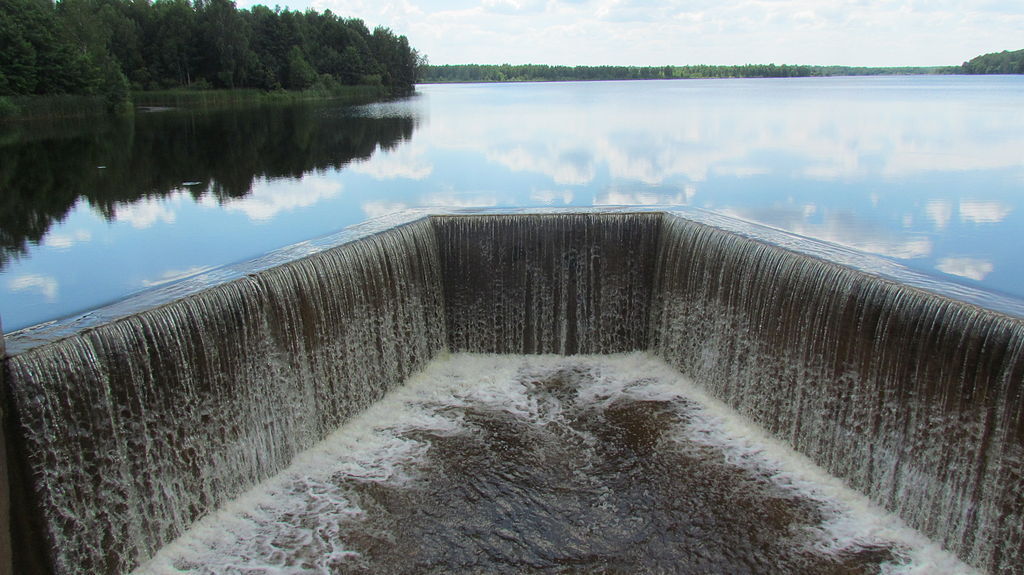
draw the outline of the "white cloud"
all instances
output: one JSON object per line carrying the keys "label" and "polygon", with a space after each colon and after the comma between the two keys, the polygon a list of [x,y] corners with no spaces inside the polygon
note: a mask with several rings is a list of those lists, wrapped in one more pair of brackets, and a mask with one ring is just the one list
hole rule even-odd
{"label": "white cloud", "polygon": [[595,176],[595,166],[588,150],[558,149],[557,145],[549,145],[541,150],[531,150],[522,146],[516,146],[510,149],[488,151],[487,159],[515,171],[527,171],[541,173],[551,176],[555,183],[565,185],[583,185],[591,182]]}
{"label": "white cloud", "polygon": [[688,205],[695,192],[694,188],[688,186],[683,191],[672,193],[666,193],[662,191],[649,191],[643,190],[637,191],[609,190],[597,195],[594,199],[593,206],[637,205]]}
{"label": "white cloud", "polygon": [[530,201],[550,205],[558,204],[567,205],[571,204],[574,198],[574,193],[570,190],[554,191],[556,190],[539,190],[531,192]]}
{"label": "white cloud", "polygon": [[68,249],[76,244],[91,241],[92,237],[92,233],[87,230],[78,230],[73,233],[69,234],[52,233],[44,237],[42,245],[59,249]]}
{"label": "white cloud", "polygon": [[948,201],[942,200],[929,200],[925,207],[925,212],[926,216],[935,226],[937,230],[941,230],[945,229],[952,217],[953,210],[952,206]]}
{"label": "white cloud", "polygon": [[991,201],[961,201],[959,207],[959,215],[961,220],[966,222],[981,223],[998,223],[1003,221],[1014,209],[1010,206],[999,202]]}
{"label": "white cloud", "polygon": [[482,192],[443,192],[441,193],[429,194],[421,197],[419,203],[421,205],[427,207],[467,208],[482,207],[491,207],[499,205],[499,199],[493,194]]}
{"label": "white cloud", "polygon": [[959,276],[979,281],[983,280],[986,276],[994,270],[994,264],[987,260],[971,258],[951,258],[942,258],[936,267],[939,270],[945,273]]}
{"label": "white cloud", "polygon": [[517,114],[514,108],[501,117],[491,117],[485,122],[450,125],[433,125],[419,136],[432,139],[441,148],[477,150],[483,141],[491,146],[485,152],[487,159],[514,171],[545,174],[561,185],[584,185],[592,183],[604,169],[612,179],[635,181],[650,185],[660,185],[670,178],[682,176],[692,181],[705,180],[711,168],[719,164],[731,165],[744,158],[752,147],[778,141],[755,122],[736,122],[723,126],[705,110],[685,106],[653,126],[644,107],[616,109],[614,114],[595,119],[588,110],[567,105],[529,114]]}
{"label": "white cloud", "polygon": [[521,14],[533,12],[541,12],[544,8],[544,2],[536,0],[482,0],[481,5],[485,10],[501,14]]}
{"label": "white cloud", "polygon": [[[445,2],[434,0],[299,0],[290,7],[328,9],[340,15],[362,18],[371,26],[381,24],[409,37],[410,43],[436,63],[468,63],[628,64],[632,65],[782,63],[869,65],[954,65],[979,54],[1017,46],[1024,19],[1019,4],[983,2],[939,2],[836,0],[667,0],[660,2],[636,0],[457,0]],[[259,0],[241,0],[242,8]]]}
{"label": "white cloud", "polygon": [[771,173],[771,168],[766,166],[729,164],[713,166],[712,170],[715,175],[722,176],[731,176],[741,178],[763,175]]}
{"label": "white cloud", "polygon": [[857,220],[848,214],[833,212],[822,208],[821,222],[808,222],[808,218],[817,213],[819,209],[809,210],[807,206],[786,206],[767,209],[757,209],[726,207],[715,211],[745,220],[758,222],[785,230],[792,233],[849,247],[865,252],[901,259],[913,259],[927,257],[932,253],[933,245],[929,238],[916,235],[894,232],[867,222]]}
{"label": "white cloud", "polygon": [[173,224],[176,220],[176,213],[170,206],[175,202],[175,195],[160,199],[147,198],[128,204],[116,204],[114,208],[115,215],[114,220],[128,223],[136,229],[146,229],[159,222]]}
{"label": "white cloud", "polygon": [[56,278],[39,274],[26,274],[11,278],[8,282],[8,288],[12,291],[35,291],[44,297],[47,302],[55,302],[59,291],[59,284]]}
{"label": "white cloud", "polygon": [[392,214],[409,208],[408,204],[399,202],[379,201],[371,201],[369,202],[364,202],[361,207],[365,215],[369,218],[376,218]]}
{"label": "white cloud", "polygon": [[[934,248],[930,239],[917,237],[902,238],[897,236],[887,237],[881,235],[874,237],[849,235],[833,231],[821,233],[817,238],[855,248],[862,251],[900,259],[914,259],[928,257]],[[802,234],[807,232],[797,231]]]}
{"label": "white cloud", "polygon": [[189,277],[212,269],[212,266],[194,266],[183,270],[168,270],[162,273],[157,279],[151,280],[142,280],[141,284],[146,287],[150,287],[168,283]]}
{"label": "white cloud", "polygon": [[[561,185],[588,185],[601,176],[656,186],[677,178],[699,183],[712,175],[738,177],[775,174],[831,181],[854,181],[868,177],[898,178],[939,172],[1013,168],[1020,165],[1019,122],[1005,121],[998,138],[976,124],[991,122],[992,114],[975,106],[950,116],[946,99],[898,100],[883,106],[854,93],[840,92],[815,100],[801,97],[801,82],[778,88],[784,97],[760,100],[754,106],[746,93],[735,97],[726,92],[714,101],[700,96],[699,83],[665,82],[622,106],[610,98],[594,106],[573,106],[570,93],[541,110],[529,106],[501,105],[490,115],[485,102],[477,112],[483,116],[463,122],[435,122],[422,128],[416,138],[437,148],[482,151],[489,160],[515,171],[545,174]],[[928,203],[926,215],[942,230],[955,214],[958,205],[938,200]],[[661,103],[667,91],[678,95],[679,106],[652,120],[644,94]],[[463,91],[460,97],[470,97],[474,90],[501,90],[493,87],[426,87],[451,92]],[[537,91],[557,91],[559,86],[544,86]],[[828,85],[814,85],[812,89],[828,90]],[[780,154],[788,161],[775,161]]]}
{"label": "white cloud", "polygon": [[433,165],[423,157],[426,148],[409,145],[404,145],[395,150],[378,152],[370,159],[352,164],[347,168],[353,172],[364,174],[379,180],[401,179],[420,180],[427,178],[433,171]]}
{"label": "white cloud", "polygon": [[331,198],[341,193],[343,185],[339,182],[308,177],[300,180],[263,180],[255,183],[250,193],[244,197],[229,199],[223,202],[222,208],[227,211],[236,211],[244,213],[250,220],[257,222],[269,221],[281,213],[311,206],[323,200]]}

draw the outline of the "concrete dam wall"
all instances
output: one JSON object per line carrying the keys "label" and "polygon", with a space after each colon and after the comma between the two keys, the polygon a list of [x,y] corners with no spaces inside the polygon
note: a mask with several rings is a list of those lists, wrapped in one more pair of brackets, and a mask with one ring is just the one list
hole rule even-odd
{"label": "concrete dam wall", "polygon": [[993,573],[1018,573],[1024,558],[1024,322],[673,214],[614,212],[432,216],[326,247],[307,256],[239,275],[214,286],[144,305],[103,321],[8,334],[3,376],[6,459],[10,510],[3,531],[13,542],[4,560],[18,573],[120,573],[132,570],[200,518],[288,465],[295,457],[444,352],[601,354],[645,349],[661,357],[721,399],[973,565]]}

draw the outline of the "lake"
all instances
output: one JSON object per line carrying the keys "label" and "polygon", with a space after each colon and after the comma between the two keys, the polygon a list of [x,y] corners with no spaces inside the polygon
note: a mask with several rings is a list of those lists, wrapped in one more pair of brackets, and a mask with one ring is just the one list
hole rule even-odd
{"label": "lake", "polygon": [[6,332],[79,313],[153,287],[164,285],[374,218],[411,208],[619,206],[686,206],[760,224],[873,255],[943,282],[992,294],[992,302],[1024,298],[1024,77],[901,77],[703,80],[581,83],[425,85],[411,99],[352,108],[323,103],[211,112],[171,110],[141,112],[133,118],[0,128],[0,315]]}

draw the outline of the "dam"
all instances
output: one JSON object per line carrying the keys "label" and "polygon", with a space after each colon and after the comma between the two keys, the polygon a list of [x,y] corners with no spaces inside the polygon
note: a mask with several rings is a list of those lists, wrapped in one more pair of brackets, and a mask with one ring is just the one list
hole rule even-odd
{"label": "dam", "polygon": [[[1024,554],[1024,320],[676,212],[606,212],[418,215],[297,245],[252,262],[131,298],[84,315],[7,335],[3,374],[10,563],[16,573],[123,573],[152,566],[155,572],[573,572],[874,572],[904,556],[905,540],[871,539],[838,546],[833,497],[774,466],[775,450],[740,449],[728,436],[728,409],[981,572],[1019,573]],[[227,542],[232,526],[256,534],[246,542]],[[435,490],[405,492],[395,486],[408,478]],[[395,455],[405,449],[425,456],[423,468]],[[253,558],[250,544],[269,553],[258,566],[233,556]],[[456,518],[468,522],[472,546],[451,526]],[[260,531],[281,522],[307,526],[303,531]],[[384,439],[365,430],[383,425],[396,432]]]}

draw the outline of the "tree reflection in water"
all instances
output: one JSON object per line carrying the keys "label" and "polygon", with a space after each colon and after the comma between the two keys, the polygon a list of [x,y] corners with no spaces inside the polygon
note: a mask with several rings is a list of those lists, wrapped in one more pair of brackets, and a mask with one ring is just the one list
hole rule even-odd
{"label": "tree reflection in water", "polygon": [[170,110],[120,118],[96,118],[58,123],[16,125],[0,133],[0,262],[0,270],[13,259],[26,254],[30,244],[38,244],[54,224],[63,220],[77,203],[84,200],[109,221],[113,221],[116,207],[145,198],[163,197],[184,190],[195,199],[208,195],[220,202],[249,195],[257,178],[297,178],[313,170],[339,170],[354,160],[369,158],[378,148],[388,150],[411,138],[417,120],[407,116],[366,117],[350,109],[331,108],[319,103],[210,112]]}

